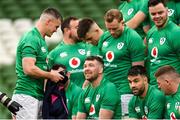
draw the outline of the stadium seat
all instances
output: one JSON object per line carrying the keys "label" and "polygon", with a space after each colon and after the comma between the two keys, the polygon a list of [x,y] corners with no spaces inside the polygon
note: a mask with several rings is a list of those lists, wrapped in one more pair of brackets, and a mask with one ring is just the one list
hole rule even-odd
{"label": "stadium seat", "polygon": [[31,19],[25,18],[19,18],[21,19],[16,19],[14,22],[14,28],[17,30],[18,34],[22,35],[23,33],[28,31],[29,30],[33,27],[33,23]]}
{"label": "stadium seat", "polygon": [[1,2],[0,6],[1,4],[1,7],[13,6],[15,3],[15,1],[14,0],[1,0],[0,4]]}
{"label": "stadium seat", "polygon": [[13,25],[12,20],[7,18],[2,18],[4,19],[0,19],[0,35],[1,35],[5,33],[9,33],[9,32],[13,31]]}
{"label": "stadium seat", "polygon": [[9,56],[10,55],[6,52],[9,51],[3,47],[5,46],[0,42],[0,55],[1,57],[0,62],[0,66],[5,65],[11,65],[13,63],[14,59],[13,57]]}
{"label": "stadium seat", "polygon": [[0,19],[5,18],[5,16],[6,16],[1,8],[0,9]]}
{"label": "stadium seat", "polygon": [[55,2],[61,6],[59,7],[63,6],[65,7],[68,6],[72,6],[77,3],[73,1],[75,0],[56,0]]}
{"label": "stadium seat", "polygon": [[22,8],[19,8],[21,7],[17,4],[12,2],[8,7],[8,5],[3,7],[4,10],[3,11],[6,15],[8,18],[13,19],[13,20],[24,16],[24,14]]}
{"label": "stadium seat", "polygon": [[84,7],[95,5],[95,6],[97,5],[92,3],[94,2],[91,0],[77,0],[78,4],[83,8]]}
{"label": "stadium seat", "polygon": [[32,6],[36,5],[37,2],[34,0],[17,0],[17,2],[20,6],[24,8],[28,6]]}
{"label": "stadium seat", "polygon": [[[47,7],[49,7],[56,6],[55,2],[52,0],[38,0],[37,2],[40,8],[41,7],[43,9]],[[61,1],[62,0],[60,0],[60,1]]]}

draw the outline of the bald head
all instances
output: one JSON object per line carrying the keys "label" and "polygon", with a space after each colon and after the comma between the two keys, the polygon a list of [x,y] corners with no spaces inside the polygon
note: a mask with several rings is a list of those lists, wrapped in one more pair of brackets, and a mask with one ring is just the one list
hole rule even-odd
{"label": "bald head", "polygon": [[121,12],[117,9],[111,9],[107,11],[104,17],[105,21],[109,23],[113,22],[114,19],[117,19],[119,21],[123,20],[123,16]]}

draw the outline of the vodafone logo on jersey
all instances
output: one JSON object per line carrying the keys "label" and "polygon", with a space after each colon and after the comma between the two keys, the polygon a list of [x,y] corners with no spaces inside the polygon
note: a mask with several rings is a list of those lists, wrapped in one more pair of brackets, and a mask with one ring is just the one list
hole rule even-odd
{"label": "vodafone logo on jersey", "polygon": [[72,68],[76,68],[79,67],[80,63],[80,59],[76,57],[74,57],[70,59],[69,64]]}
{"label": "vodafone logo on jersey", "polygon": [[146,116],[144,114],[142,117],[142,120],[148,120]]}
{"label": "vodafone logo on jersey", "polygon": [[89,111],[89,115],[91,115],[95,114],[95,108],[93,104],[92,104]]}
{"label": "vodafone logo on jersey", "polygon": [[158,50],[157,47],[154,47],[151,52],[151,56],[155,58],[157,58],[158,54]]}
{"label": "vodafone logo on jersey", "polygon": [[176,119],[175,115],[172,111],[170,115],[170,120],[176,120]]}
{"label": "vodafone logo on jersey", "polygon": [[112,62],[114,59],[114,53],[112,51],[108,51],[106,54],[106,59],[108,62]]}

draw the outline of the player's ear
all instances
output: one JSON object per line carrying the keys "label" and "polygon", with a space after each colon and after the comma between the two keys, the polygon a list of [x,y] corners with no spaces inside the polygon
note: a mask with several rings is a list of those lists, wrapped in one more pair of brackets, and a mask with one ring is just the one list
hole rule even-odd
{"label": "player's ear", "polygon": [[101,67],[99,67],[99,73],[103,73],[103,68]]}
{"label": "player's ear", "polygon": [[69,29],[70,28],[64,28],[64,32],[67,32]]}
{"label": "player's ear", "polygon": [[70,74],[72,73],[68,72],[67,73],[66,75],[69,77],[67,78],[70,78]]}
{"label": "player's ear", "polygon": [[148,83],[148,78],[145,76],[143,76],[144,81],[147,83]]}

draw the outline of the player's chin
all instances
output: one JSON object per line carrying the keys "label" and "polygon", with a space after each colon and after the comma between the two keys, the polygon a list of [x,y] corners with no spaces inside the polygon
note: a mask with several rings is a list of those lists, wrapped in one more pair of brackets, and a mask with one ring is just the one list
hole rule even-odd
{"label": "player's chin", "polygon": [[91,78],[90,75],[85,75],[85,79],[87,80]]}
{"label": "player's chin", "polygon": [[139,95],[139,94],[138,90],[133,90],[132,92],[135,96]]}
{"label": "player's chin", "polygon": [[157,27],[161,27],[163,24],[163,22],[161,21],[157,21],[159,22],[155,22],[155,24]]}

